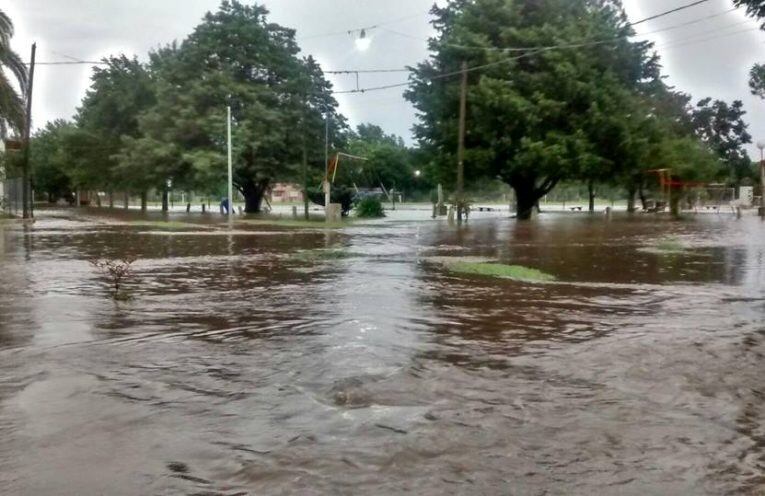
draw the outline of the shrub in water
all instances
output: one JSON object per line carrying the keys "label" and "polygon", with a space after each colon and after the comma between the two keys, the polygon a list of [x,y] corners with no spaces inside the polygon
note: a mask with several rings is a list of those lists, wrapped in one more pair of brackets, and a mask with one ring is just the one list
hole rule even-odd
{"label": "shrub in water", "polygon": [[382,203],[378,197],[369,196],[361,199],[356,205],[356,216],[363,218],[378,218],[385,217],[384,209]]}

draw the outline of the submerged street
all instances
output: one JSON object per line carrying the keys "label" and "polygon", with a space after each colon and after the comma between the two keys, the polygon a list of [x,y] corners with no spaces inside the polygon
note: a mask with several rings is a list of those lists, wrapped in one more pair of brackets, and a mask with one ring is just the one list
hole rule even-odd
{"label": "submerged street", "polygon": [[[118,495],[367,494],[758,494],[765,485],[765,392],[762,377],[765,342],[765,229],[758,218],[710,214],[675,223],[652,216],[544,215],[531,224],[498,216],[475,218],[459,229],[420,213],[394,212],[384,221],[357,222],[339,230],[239,223],[229,233],[223,224],[197,224],[199,216],[172,215],[176,228],[164,229],[139,217],[106,217],[93,211],[47,210],[32,225],[0,224],[0,365],[0,494]],[[538,269],[557,277],[557,282],[537,283],[453,273],[440,264],[444,257],[480,257]],[[135,256],[134,274],[125,281],[130,301],[113,301],[107,281],[87,260]],[[670,238],[674,249],[660,248]]]}

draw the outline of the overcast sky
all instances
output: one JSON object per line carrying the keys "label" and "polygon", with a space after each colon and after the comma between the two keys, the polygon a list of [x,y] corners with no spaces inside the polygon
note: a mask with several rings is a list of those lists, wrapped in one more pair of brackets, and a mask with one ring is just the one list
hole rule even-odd
{"label": "overcast sky", "polygon": [[[112,54],[124,53],[144,59],[150,49],[185,37],[198,23],[206,11],[217,9],[219,0],[7,0],[0,3],[16,24],[16,35],[11,42],[15,50],[27,59],[32,40],[38,43],[38,61],[93,60]],[[297,30],[298,42],[306,54],[312,54],[326,70],[397,68],[415,64],[427,56],[425,39],[431,34],[428,12],[433,0],[265,0],[273,21]],[[747,84],[748,70],[755,61],[765,62],[765,34],[740,11],[725,12],[733,8],[731,0],[711,0],[699,6],[637,26],[637,31],[656,43],[670,83],[698,99],[708,96],[728,101],[739,99],[744,101],[751,133],[755,139],[765,139],[765,102],[750,95]],[[91,69],[86,65],[37,66],[33,118],[35,127],[42,127],[48,120],[71,117],[87,88]],[[410,141],[414,112],[402,96],[402,87],[385,91],[337,96],[343,112],[353,124],[372,122]],[[630,19],[635,20],[685,4],[689,0],[624,0]],[[360,87],[375,86],[406,81],[406,74],[361,75]],[[367,32],[372,41],[368,50],[360,53],[347,31],[376,24],[384,24]],[[331,76],[337,90],[355,89],[355,76]],[[749,152],[758,156],[753,145]]]}

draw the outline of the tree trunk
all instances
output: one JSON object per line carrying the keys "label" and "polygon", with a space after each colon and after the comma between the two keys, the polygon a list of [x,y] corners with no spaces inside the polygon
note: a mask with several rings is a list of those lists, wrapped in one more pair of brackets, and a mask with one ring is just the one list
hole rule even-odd
{"label": "tree trunk", "polygon": [[125,192],[124,195],[124,208],[126,211],[129,207],[129,192]]}
{"label": "tree trunk", "polygon": [[539,200],[550,192],[559,180],[555,178],[547,178],[537,187],[537,177],[519,176],[511,177],[508,183],[514,190],[516,199],[516,218],[520,220],[527,220],[531,218],[535,207],[539,213]]}
{"label": "tree trunk", "polygon": [[643,187],[642,181],[641,181],[638,188],[638,192],[641,203],[642,208],[645,212],[648,208],[647,207],[647,200]]}
{"label": "tree trunk", "polygon": [[594,185],[593,181],[589,181],[587,185],[588,187],[589,209],[589,213],[594,213],[595,209],[595,196]]}
{"label": "tree trunk", "polygon": [[142,191],[140,199],[141,203],[141,211],[146,213],[147,209],[147,196],[148,196],[146,191]]}
{"label": "tree trunk", "polygon": [[245,200],[245,213],[260,213],[263,199],[268,188],[269,182],[267,181],[255,182],[250,180],[241,185],[241,190]]}
{"label": "tree trunk", "polygon": [[670,192],[670,211],[672,218],[677,219],[681,218],[680,211],[680,206],[683,195],[683,187],[671,187]]}
{"label": "tree trunk", "polygon": [[627,189],[628,196],[627,201],[627,209],[628,213],[635,213],[636,209],[635,201],[636,189],[634,185],[629,185]]}
{"label": "tree trunk", "polygon": [[95,191],[96,203],[97,207],[101,209],[102,205],[99,193],[97,192],[99,191]]}
{"label": "tree trunk", "polygon": [[165,187],[162,192],[162,212],[168,212],[169,208],[169,196],[168,191]]}
{"label": "tree trunk", "polygon": [[114,196],[113,191],[109,191],[108,196],[109,204],[109,208],[112,209],[114,208]]}
{"label": "tree trunk", "polygon": [[526,220],[530,219],[539,197],[535,195],[533,184],[529,185],[528,183],[517,183],[513,185],[516,198],[516,207],[517,219],[522,220]]}

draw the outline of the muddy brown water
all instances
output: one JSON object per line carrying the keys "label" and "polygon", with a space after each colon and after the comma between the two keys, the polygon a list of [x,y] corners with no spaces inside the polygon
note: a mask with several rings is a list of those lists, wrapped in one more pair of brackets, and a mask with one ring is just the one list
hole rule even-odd
{"label": "muddy brown water", "polygon": [[[34,226],[0,226],[0,495],[511,494],[765,494],[765,225],[755,218],[705,214],[683,222],[580,215],[548,215],[521,224],[499,216],[473,219],[461,229],[425,219],[425,213],[398,213],[382,222],[326,231],[240,225],[231,236],[214,229],[185,228],[168,232],[149,226],[117,224],[99,215],[69,211],[41,211]],[[559,284],[536,284],[453,274],[430,258],[480,256],[536,268],[558,276]],[[120,303],[109,298],[105,280],[88,264],[88,258],[137,256],[129,288],[134,299]],[[348,258],[295,257],[296,251],[329,247],[348,251]],[[650,248],[669,235],[686,250],[663,253]]]}

